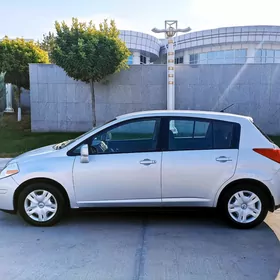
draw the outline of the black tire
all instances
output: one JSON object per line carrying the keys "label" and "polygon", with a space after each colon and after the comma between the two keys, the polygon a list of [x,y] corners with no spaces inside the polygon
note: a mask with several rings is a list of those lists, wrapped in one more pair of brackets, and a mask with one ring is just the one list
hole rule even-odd
{"label": "black tire", "polygon": [[[43,227],[52,226],[59,222],[63,216],[66,210],[66,206],[64,198],[60,191],[54,186],[50,184],[46,183],[38,182],[39,183],[34,183],[24,188],[19,195],[18,202],[18,211],[21,217],[28,223],[34,226],[39,226]],[[53,195],[55,199],[57,204],[57,208],[56,212],[52,218],[46,221],[37,221],[29,217],[25,210],[24,204],[27,196],[34,191],[40,191],[38,190],[43,190],[47,191]]]}
{"label": "black tire", "polygon": [[[248,229],[253,228],[257,226],[263,222],[267,215],[269,202],[268,198],[264,191],[257,185],[247,184],[241,183],[243,184],[238,184],[233,186],[227,190],[226,191],[222,196],[219,201],[219,203],[218,207],[219,211],[229,224],[233,227],[241,229]],[[259,198],[261,202],[261,211],[258,217],[253,221],[246,223],[242,223],[237,221],[232,218],[229,212],[228,207],[228,203],[233,195],[240,191],[249,191],[257,195]]]}

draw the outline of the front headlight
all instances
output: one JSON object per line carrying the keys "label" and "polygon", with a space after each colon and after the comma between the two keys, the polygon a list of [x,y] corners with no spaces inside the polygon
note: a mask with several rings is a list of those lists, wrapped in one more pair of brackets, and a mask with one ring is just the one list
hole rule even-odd
{"label": "front headlight", "polygon": [[14,175],[18,173],[19,173],[19,169],[17,163],[10,163],[12,164],[8,164],[0,173],[0,179],[10,176]]}

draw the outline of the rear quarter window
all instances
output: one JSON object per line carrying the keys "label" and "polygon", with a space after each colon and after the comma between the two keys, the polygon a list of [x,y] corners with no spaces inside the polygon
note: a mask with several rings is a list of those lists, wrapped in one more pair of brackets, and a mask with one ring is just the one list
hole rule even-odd
{"label": "rear quarter window", "polygon": [[259,132],[269,141],[274,144],[273,140],[269,138],[269,136],[261,130],[259,126],[257,125],[252,121],[252,123]]}

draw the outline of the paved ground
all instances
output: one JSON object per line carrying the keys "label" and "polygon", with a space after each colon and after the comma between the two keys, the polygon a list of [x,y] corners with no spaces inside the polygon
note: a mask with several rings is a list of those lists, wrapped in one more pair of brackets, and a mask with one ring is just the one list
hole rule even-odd
{"label": "paved ground", "polygon": [[[0,213],[0,278],[4,280],[17,279],[23,280],[28,279],[42,280],[47,279],[74,279],[105,280],[109,279],[132,280],[156,280],[223,279],[251,279],[258,280],[275,279],[279,270],[280,262],[280,246],[277,237],[270,227],[264,223],[256,229],[243,231],[230,228],[218,219],[213,211],[207,211],[206,217],[204,210],[195,212],[162,214],[148,213],[144,214],[130,213],[102,214],[94,213],[74,214],[55,227],[49,228],[37,228],[26,225],[16,216]],[[279,226],[280,212],[270,216],[267,221],[275,228]]]}
{"label": "paved ground", "polygon": [[[267,219],[266,220],[267,225],[273,230],[277,237],[280,242],[280,209],[278,210],[272,214],[268,215]],[[280,270],[279,268],[279,272],[277,277],[276,280],[280,280]],[[279,267],[280,269],[280,265],[279,263]]]}

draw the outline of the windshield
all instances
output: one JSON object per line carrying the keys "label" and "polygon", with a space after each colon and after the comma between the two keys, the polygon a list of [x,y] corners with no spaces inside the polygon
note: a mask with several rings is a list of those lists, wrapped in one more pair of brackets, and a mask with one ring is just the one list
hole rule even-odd
{"label": "windshield", "polygon": [[57,144],[52,147],[57,150],[60,149],[67,147],[67,146],[76,141],[91,133],[104,125],[105,125],[112,122],[117,119],[112,119],[114,120],[111,120],[101,125],[99,125],[90,130],[74,139],[67,140]]}

